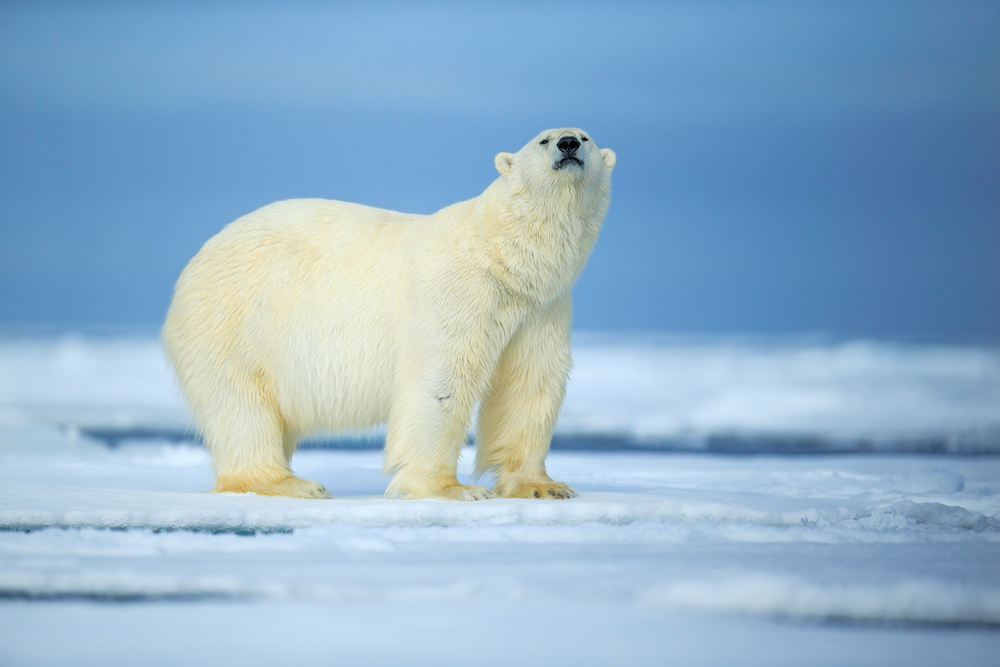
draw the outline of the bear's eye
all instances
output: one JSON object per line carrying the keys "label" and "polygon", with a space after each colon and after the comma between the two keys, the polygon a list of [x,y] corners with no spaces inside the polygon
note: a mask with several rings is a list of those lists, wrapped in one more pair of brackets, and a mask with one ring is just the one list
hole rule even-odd
{"label": "bear's eye", "polygon": [[583,136],[582,139],[582,141],[589,141],[589,138],[585,136]]}
{"label": "bear's eye", "polygon": [[540,142],[540,145],[546,145],[548,142],[549,144],[549,139],[545,139]]}

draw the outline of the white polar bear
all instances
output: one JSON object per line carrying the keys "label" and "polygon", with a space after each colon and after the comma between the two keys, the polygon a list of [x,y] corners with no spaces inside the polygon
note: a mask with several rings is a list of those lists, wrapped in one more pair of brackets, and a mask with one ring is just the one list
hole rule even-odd
{"label": "white polar bear", "polygon": [[476,472],[496,474],[495,494],[510,497],[569,498],[576,492],[547,476],[544,464],[570,367],[571,288],[586,263],[609,205],[614,152],[601,149],[580,129],[545,130],[516,154],[500,153],[494,160],[500,176],[479,196],[424,217],[322,199],[287,200],[268,205],[233,222],[205,244],[180,275],[162,334],[165,349],[212,456],[217,477],[214,490],[328,499],[324,486],[293,476],[289,462],[301,435],[321,430],[360,429],[387,422],[384,470],[393,476],[387,495],[471,500],[493,497],[491,490],[457,482],[457,460],[475,404],[479,404]]}

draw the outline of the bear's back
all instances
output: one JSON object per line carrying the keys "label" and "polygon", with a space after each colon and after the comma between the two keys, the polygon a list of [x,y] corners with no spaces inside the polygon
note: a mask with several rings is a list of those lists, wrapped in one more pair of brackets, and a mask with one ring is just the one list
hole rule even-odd
{"label": "bear's back", "polygon": [[275,202],[236,220],[209,240],[181,274],[163,332],[163,341],[179,375],[234,362],[246,369],[265,368],[274,379],[276,397],[289,423],[304,427],[365,427],[384,419],[394,372],[399,335],[413,326],[412,292],[442,287],[433,279],[457,253],[446,248],[454,226],[451,214],[426,216],[400,213],[351,203],[320,199],[300,199]]}

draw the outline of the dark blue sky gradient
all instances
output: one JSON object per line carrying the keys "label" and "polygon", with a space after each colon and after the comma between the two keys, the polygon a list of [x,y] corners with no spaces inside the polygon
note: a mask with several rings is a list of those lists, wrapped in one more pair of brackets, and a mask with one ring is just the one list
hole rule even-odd
{"label": "dark blue sky gradient", "polygon": [[278,198],[320,196],[421,213],[479,194],[494,177],[493,154],[517,149],[544,127],[580,125],[618,153],[612,206],[594,254],[575,292],[577,328],[718,334],[778,334],[823,331],[846,336],[959,339],[1000,337],[1000,11],[993,3],[678,3],[663,5],[519,5],[478,10],[452,4],[418,10],[388,3],[370,8],[315,5],[4,5],[0,10],[0,325],[35,324],[61,328],[157,324],[165,314],[174,280],[201,244],[230,220]]}

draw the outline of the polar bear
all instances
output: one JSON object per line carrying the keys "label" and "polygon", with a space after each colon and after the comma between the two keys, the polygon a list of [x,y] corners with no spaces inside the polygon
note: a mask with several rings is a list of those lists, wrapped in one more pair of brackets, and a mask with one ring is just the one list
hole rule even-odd
{"label": "polar bear", "polygon": [[[545,460],[570,369],[571,288],[584,267],[609,206],[614,151],[598,148],[583,129],[545,130],[515,154],[499,153],[494,160],[500,176],[479,196],[428,215],[407,214],[330,200],[302,199],[275,202],[234,221],[206,243],[181,273],[162,333],[165,350],[214,462],[215,491],[329,499],[323,485],[294,476],[289,465],[299,438],[311,432],[358,429],[387,424],[383,470],[392,476],[387,496],[473,500],[493,497],[570,498],[576,491],[546,475]],[[475,405],[479,404],[476,473],[496,475],[494,490],[457,482],[457,461]]]}

